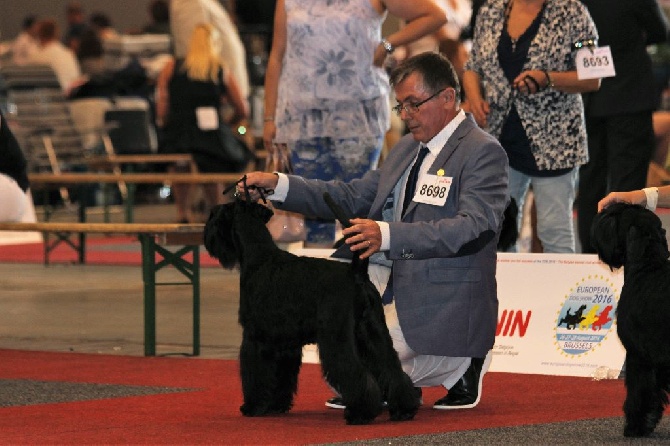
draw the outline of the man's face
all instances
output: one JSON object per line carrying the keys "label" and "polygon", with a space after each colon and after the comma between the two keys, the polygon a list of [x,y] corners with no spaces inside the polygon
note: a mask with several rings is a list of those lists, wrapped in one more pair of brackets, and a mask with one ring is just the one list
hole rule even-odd
{"label": "man's face", "polygon": [[412,134],[415,140],[426,143],[442,130],[455,115],[455,89],[449,88],[439,91],[428,91],[424,88],[421,76],[414,72],[395,86],[395,93],[400,109],[400,116],[407,128]]}

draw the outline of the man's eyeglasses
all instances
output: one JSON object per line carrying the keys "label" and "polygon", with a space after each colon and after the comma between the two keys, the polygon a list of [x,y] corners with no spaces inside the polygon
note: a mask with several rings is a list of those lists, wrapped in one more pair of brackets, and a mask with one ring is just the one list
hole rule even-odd
{"label": "man's eyeglasses", "polygon": [[413,103],[403,104],[399,103],[391,109],[396,113],[399,117],[403,109],[406,113],[411,114],[418,112],[420,106],[433,99],[443,92],[448,87],[445,87],[435,93],[429,97],[419,102]]}

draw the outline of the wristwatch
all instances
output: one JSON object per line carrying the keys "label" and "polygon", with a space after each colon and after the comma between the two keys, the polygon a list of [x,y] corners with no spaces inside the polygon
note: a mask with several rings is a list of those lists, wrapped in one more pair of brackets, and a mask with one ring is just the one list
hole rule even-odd
{"label": "wristwatch", "polygon": [[391,54],[394,52],[395,48],[388,40],[384,39],[382,39],[380,43],[384,48],[387,53],[387,54]]}

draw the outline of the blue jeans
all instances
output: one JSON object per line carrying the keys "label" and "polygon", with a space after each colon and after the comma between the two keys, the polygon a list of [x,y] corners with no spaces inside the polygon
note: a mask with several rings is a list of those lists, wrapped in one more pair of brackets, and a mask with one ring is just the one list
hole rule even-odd
{"label": "blue jeans", "polygon": [[518,220],[518,227],[521,228],[523,216],[522,210],[528,190],[532,185],[537,214],[537,234],[541,242],[545,253],[575,253],[575,238],[573,224],[573,205],[575,197],[575,188],[577,172],[576,168],[564,175],[553,177],[532,177],[510,168],[509,173],[509,184],[510,196],[515,199],[520,210]]}
{"label": "blue jeans", "polygon": [[[353,138],[334,138],[324,137],[297,141],[291,149],[291,159],[294,174],[310,179],[350,181],[361,177],[368,171],[377,167],[383,143],[383,137]],[[335,221],[306,219],[305,224],[307,234],[306,243],[333,244],[335,236]]]}

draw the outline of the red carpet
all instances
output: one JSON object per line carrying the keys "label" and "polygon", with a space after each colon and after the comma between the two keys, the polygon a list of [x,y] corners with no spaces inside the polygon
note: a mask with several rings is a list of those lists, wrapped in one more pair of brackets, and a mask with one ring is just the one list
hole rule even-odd
{"label": "red carpet", "polygon": [[[141,247],[137,238],[126,236],[88,236],[86,243],[86,263],[93,265],[128,265],[132,266],[141,264]],[[26,243],[28,244],[6,245],[0,246],[0,262],[25,263],[44,263],[44,248],[43,243]],[[77,252],[65,243],[61,243],[50,254],[50,263],[77,263]],[[218,262],[214,259],[201,247],[200,261],[202,267],[219,266]],[[191,255],[185,257],[191,262]]]}
{"label": "red carpet", "polygon": [[0,350],[0,380],[32,380],[182,388],[182,392],[59,403],[4,407],[0,399],[0,444],[299,444],[350,441],[377,438],[609,417],[620,417],[624,391],[623,383],[618,380],[595,381],[585,378],[488,373],[484,381],[485,394],[477,408],[463,411],[431,411],[429,404],[443,395],[439,388],[424,389],[424,404],[413,422],[387,422],[385,413],[369,426],[346,426],[341,411],[325,408],[324,401],[332,395],[321,378],[318,366],[305,364],[301,372],[299,389],[294,408],[288,415],[247,419],[238,412],[242,400],[237,361],[184,358],[153,358]]}

